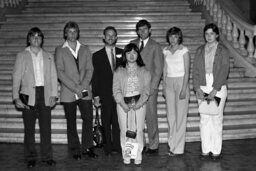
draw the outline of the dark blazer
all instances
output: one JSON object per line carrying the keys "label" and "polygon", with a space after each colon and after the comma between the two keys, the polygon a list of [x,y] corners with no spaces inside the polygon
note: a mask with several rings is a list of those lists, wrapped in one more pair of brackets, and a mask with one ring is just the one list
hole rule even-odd
{"label": "dark blazer", "polygon": [[[112,86],[113,84],[113,74],[110,63],[108,59],[107,53],[105,47],[100,50],[94,53],[92,59],[92,61],[94,69],[92,81],[92,89],[93,95],[94,97],[99,96],[102,100],[110,97],[113,96]],[[119,48],[116,47],[115,49],[116,55],[115,54],[116,60],[116,67],[118,67],[122,62],[122,56],[123,50]]]}
{"label": "dark blazer", "polygon": [[[229,52],[228,50],[223,44],[219,43],[215,54],[213,65],[213,78],[214,76],[213,88],[218,91],[220,90],[222,86],[227,84],[227,80],[229,71]],[[192,77],[193,75],[193,86],[195,91],[196,91],[202,86],[206,85],[206,81],[205,74],[206,74],[205,69],[205,45],[201,45],[197,50],[194,59]]]}
{"label": "dark blazer", "polygon": [[61,83],[61,89],[60,98],[61,102],[72,102],[76,100],[75,97],[75,88],[79,85],[81,85],[84,89],[88,90],[88,92],[89,96],[83,99],[91,99],[92,95],[91,91],[91,87],[90,85],[93,72],[92,59],[91,53],[88,47],[84,45],[81,44],[81,46],[78,53],[79,55],[79,73],[73,55],[67,47],[63,47],[63,45],[57,47],[55,51],[56,65],[58,77]]}

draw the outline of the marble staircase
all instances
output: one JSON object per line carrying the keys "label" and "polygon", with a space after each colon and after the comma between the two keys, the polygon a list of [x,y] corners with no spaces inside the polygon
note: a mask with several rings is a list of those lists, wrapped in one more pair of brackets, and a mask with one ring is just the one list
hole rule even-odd
{"label": "marble staircase", "polygon": [[[6,20],[0,23],[0,131],[0,142],[23,142],[23,127],[21,111],[16,110],[12,102],[12,80],[11,75],[15,59],[17,52],[25,48],[27,31],[32,27],[37,26],[41,28],[45,36],[45,41],[44,48],[53,53],[56,46],[63,42],[63,28],[66,22],[71,20],[77,22],[81,28],[80,41],[88,46],[93,53],[98,50],[103,46],[102,39],[102,32],[105,27],[109,25],[116,27],[118,34],[118,46],[122,47],[137,36],[135,30],[135,25],[138,20],[142,19],[146,19],[150,21],[152,25],[152,37],[160,43],[163,47],[167,45],[165,37],[166,31],[171,27],[176,26],[182,29],[184,37],[184,43],[190,50],[192,64],[194,54],[197,47],[204,43],[202,32],[206,21],[202,17],[200,12],[192,12],[190,5],[187,0],[99,0],[28,0],[23,11],[18,14],[12,14],[6,15]],[[224,113],[224,139],[233,139],[256,138],[256,78],[245,78],[243,68],[234,67],[234,62],[232,57],[230,57],[230,71],[228,85],[228,97]],[[52,142],[63,144],[67,143],[66,136],[66,123],[62,106],[58,103],[52,112]],[[190,85],[191,91],[187,127],[187,141],[199,141],[199,117],[195,95]],[[160,140],[163,144],[167,142],[167,126],[165,101],[162,95],[162,87],[160,83],[159,89],[158,104],[158,118],[160,133]],[[81,134],[81,119],[78,119],[78,129]],[[38,126],[37,124],[36,142],[39,142]],[[80,118],[79,111],[78,112],[78,118]]]}

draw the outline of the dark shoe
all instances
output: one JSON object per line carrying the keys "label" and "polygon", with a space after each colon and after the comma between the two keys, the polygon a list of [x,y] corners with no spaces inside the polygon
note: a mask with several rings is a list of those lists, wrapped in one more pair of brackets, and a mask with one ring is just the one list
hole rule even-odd
{"label": "dark shoe", "polygon": [[210,157],[209,153],[207,154],[201,154],[200,156],[200,160],[206,160],[210,159]]}
{"label": "dark shoe", "polygon": [[145,152],[146,154],[147,148],[145,145],[142,151],[143,155]]}
{"label": "dark shoe", "polygon": [[74,156],[73,154],[73,159],[77,160],[81,160],[81,155],[79,154],[75,154]]}
{"label": "dark shoe", "polygon": [[89,148],[85,150],[81,153],[84,155],[88,155],[86,156],[93,158],[97,158],[98,156],[99,155],[95,154],[92,148]]}
{"label": "dark shoe", "polygon": [[154,154],[158,153],[158,149],[152,149],[148,148],[146,152],[148,154]]}
{"label": "dark shoe", "polygon": [[217,161],[221,159],[221,155],[212,155],[211,158],[212,160]]}
{"label": "dark shoe", "polygon": [[110,152],[106,152],[105,155],[107,157],[111,157],[112,155],[112,153]]}
{"label": "dark shoe", "polygon": [[112,150],[112,152],[110,152],[114,155],[122,153],[120,152],[122,151]]}
{"label": "dark shoe", "polygon": [[36,161],[34,160],[29,160],[27,163],[27,167],[30,168],[31,168],[35,167],[36,163]]}
{"label": "dark shoe", "polygon": [[43,163],[45,163],[50,166],[52,166],[56,165],[56,161],[55,161],[51,159],[52,160],[44,160]]}

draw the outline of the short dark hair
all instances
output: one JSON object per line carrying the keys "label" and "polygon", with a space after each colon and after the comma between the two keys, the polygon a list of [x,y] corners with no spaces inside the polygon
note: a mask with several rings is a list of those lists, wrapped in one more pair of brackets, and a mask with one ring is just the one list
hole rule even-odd
{"label": "short dark hair", "polygon": [[143,67],[141,66],[145,66],[145,65],[140,54],[139,48],[138,48],[136,44],[132,43],[128,43],[130,44],[127,44],[124,48],[123,54],[122,55],[123,61],[121,65],[121,66],[125,68],[127,64],[127,62],[126,53],[132,51],[132,50],[136,51],[138,55],[137,58],[136,62],[138,66]]}
{"label": "short dark hair", "polygon": [[36,36],[34,35],[38,34],[38,36],[42,38],[42,43],[41,41],[40,47],[42,47],[44,42],[44,35],[42,31],[37,27],[34,27],[30,29],[27,34],[27,38],[26,42],[27,46],[30,46],[30,37],[32,36]]}
{"label": "short dark hair", "polygon": [[140,29],[138,28],[146,25],[148,28],[149,30],[151,27],[150,21],[149,23],[147,20],[143,19],[141,20],[139,20],[136,25],[136,32]]}
{"label": "short dark hair", "polygon": [[204,40],[205,38],[205,33],[208,29],[212,29],[213,32],[217,34],[215,35],[218,35],[218,38],[217,36],[216,40],[219,41],[219,29],[218,29],[217,25],[213,24],[215,23],[209,23],[211,24],[207,24],[204,28]]}
{"label": "short dark hair", "polygon": [[77,41],[80,37],[80,32],[79,27],[77,23],[72,21],[70,21],[67,23],[66,24],[63,31],[63,36],[66,41],[67,39],[67,35],[66,34],[68,29],[72,28],[76,29],[77,33]]}
{"label": "short dark hair", "polygon": [[108,30],[113,30],[117,36],[117,29],[116,31],[115,27],[111,26],[107,26],[103,31],[104,36]]}
{"label": "short dark hair", "polygon": [[173,27],[169,29],[166,34],[166,39],[169,44],[170,44],[169,40],[169,36],[172,35],[178,35],[178,44],[182,44],[183,40],[183,35],[181,29],[177,27]]}

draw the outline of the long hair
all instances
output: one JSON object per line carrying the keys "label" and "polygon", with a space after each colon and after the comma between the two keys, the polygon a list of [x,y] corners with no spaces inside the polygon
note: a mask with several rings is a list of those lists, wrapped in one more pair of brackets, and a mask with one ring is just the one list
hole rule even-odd
{"label": "long hair", "polygon": [[34,27],[32,28],[28,31],[27,36],[26,42],[27,46],[30,46],[30,38],[31,36],[35,36],[36,34],[40,37],[42,38],[42,43],[41,41],[40,47],[42,47],[44,42],[44,35],[42,31],[37,27]]}
{"label": "long hair", "polygon": [[178,44],[182,44],[183,40],[183,37],[181,29],[177,27],[173,27],[169,29],[166,34],[166,40],[168,43],[169,44],[170,44],[169,37],[169,36],[174,35],[178,35]]}
{"label": "long hair", "polygon": [[63,36],[66,41],[67,39],[67,33],[68,29],[73,28],[77,31],[77,41],[80,37],[80,31],[79,27],[77,23],[72,21],[69,21],[64,27],[63,32]]}
{"label": "long hair", "polygon": [[132,51],[132,50],[136,51],[138,55],[137,54],[137,59],[136,61],[137,65],[141,67],[144,66],[145,66],[145,65],[140,54],[139,49],[136,44],[130,43],[126,45],[123,52],[122,57],[123,60],[121,65],[124,69],[125,68],[127,64],[127,60],[126,53]]}
{"label": "long hair", "polygon": [[216,39],[219,43],[219,30],[217,26],[218,25],[213,24],[215,23],[209,23],[211,24],[207,24],[204,28],[204,40],[205,38],[205,34],[208,29],[212,29],[213,32],[216,33],[217,37]]}

